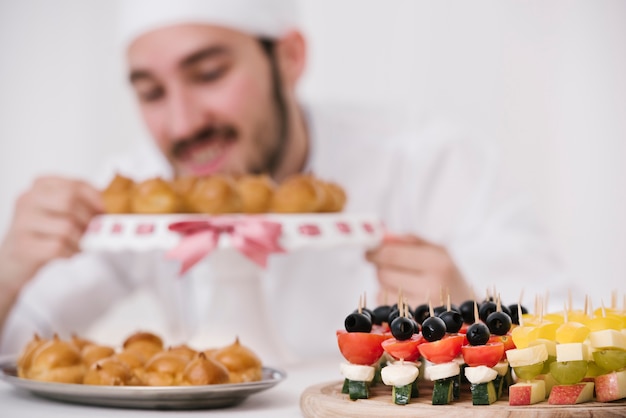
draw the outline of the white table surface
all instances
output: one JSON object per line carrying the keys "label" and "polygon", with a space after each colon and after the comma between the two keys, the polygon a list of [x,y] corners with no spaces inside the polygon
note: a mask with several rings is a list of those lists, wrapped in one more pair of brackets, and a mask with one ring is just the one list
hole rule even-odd
{"label": "white table surface", "polygon": [[300,396],[308,386],[329,381],[340,380],[339,365],[340,358],[323,359],[281,368],[287,373],[287,378],[271,389],[250,396],[242,403],[236,406],[222,409],[188,410],[174,410],[176,411],[125,409],[82,405],[44,399],[31,394],[27,391],[15,388],[4,381],[0,380],[0,418],[18,418],[22,417],[35,418],[42,417],[51,418],[60,417],[64,418],[73,417],[90,418],[107,417],[113,415],[117,418],[164,417],[196,417],[200,416],[221,417],[302,417],[299,405]]}

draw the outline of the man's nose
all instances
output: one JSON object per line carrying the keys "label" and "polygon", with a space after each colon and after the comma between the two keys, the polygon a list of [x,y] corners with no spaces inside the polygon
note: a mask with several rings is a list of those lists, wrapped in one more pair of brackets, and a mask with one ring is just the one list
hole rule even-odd
{"label": "man's nose", "polygon": [[179,89],[170,92],[170,99],[168,105],[168,128],[170,138],[177,139],[186,139],[191,137],[204,128],[205,120],[203,116],[202,108],[195,101],[192,94],[190,94],[183,89]]}

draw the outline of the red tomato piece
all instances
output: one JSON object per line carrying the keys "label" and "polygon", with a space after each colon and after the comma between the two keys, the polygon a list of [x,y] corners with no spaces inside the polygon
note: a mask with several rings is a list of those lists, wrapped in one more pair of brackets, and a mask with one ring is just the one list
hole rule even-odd
{"label": "red tomato piece", "polygon": [[503,336],[492,335],[487,343],[502,342],[504,346],[504,352],[502,356],[501,360],[505,360],[506,358],[506,351],[507,351],[511,349],[515,349],[516,347],[511,336],[511,335],[508,334]]}
{"label": "red tomato piece", "polygon": [[381,345],[383,341],[392,337],[390,334],[355,332],[348,332],[344,330],[338,330],[336,333],[338,341],[338,345],[341,353],[347,361],[353,364],[366,365],[371,365],[377,362],[380,358],[384,351]]}
{"label": "red tomato piece", "polygon": [[382,348],[395,359],[399,360],[414,361],[418,359],[420,355],[419,346],[426,341],[421,334],[415,334],[409,339],[401,341],[394,338],[386,339],[382,344]]}
{"label": "red tomato piece", "polygon": [[452,361],[456,357],[461,354],[461,347],[466,336],[459,334],[455,334],[453,335],[446,335],[443,339],[432,342],[425,342],[420,345],[419,349],[422,355],[429,361],[433,363],[438,364]]}
{"label": "red tomato piece", "polygon": [[466,345],[462,347],[462,353],[464,360],[467,365],[472,367],[481,366],[494,367],[502,358],[504,351],[504,344],[501,342],[494,342],[483,345],[478,345],[476,346]]}

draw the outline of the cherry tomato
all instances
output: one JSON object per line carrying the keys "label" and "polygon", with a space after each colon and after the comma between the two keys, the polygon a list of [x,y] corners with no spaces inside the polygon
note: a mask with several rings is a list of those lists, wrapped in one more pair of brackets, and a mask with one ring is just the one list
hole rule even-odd
{"label": "cherry tomato", "polygon": [[393,357],[398,360],[414,361],[418,359],[420,355],[419,346],[426,341],[421,334],[415,334],[409,339],[401,341],[394,338],[388,339],[382,342],[382,348]]}
{"label": "cherry tomato", "polygon": [[382,355],[384,351],[381,345],[383,341],[392,337],[391,334],[374,333],[350,332],[343,330],[338,330],[336,333],[338,341],[338,345],[341,353],[347,361],[353,364],[366,365],[371,365],[377,362]]}
{"label": "cherry tomato", "polygon": [[493,335],[489,339],[488,343],[491,343],[502,342],[504,346],[504,352],[502,356],[501,360],[505,360],[506,358],[506,351],[510,350],[511,349],[515,349],[516,347],[510,334],[509,334],[501,336]]}
{"label": "cherry tomato", "polygon": [[462,353],[464,360],[467,365],[472,367],[481,366],[493,367],[500,361],[503,356],[504,350],[504,344],[501,342],[495,342],[484,345],[479,345],[475,346],[469,345],[462,346]]}
{"label": "cherry tomato", "polygon": [[432,342],[424,342],[419,347],[421,354],[429,361],[436,364],[443,363],[451,361],[461,353],[461,347],[465,339],[464,335],[458,334],[451,334],[445,336],[440,340]]}

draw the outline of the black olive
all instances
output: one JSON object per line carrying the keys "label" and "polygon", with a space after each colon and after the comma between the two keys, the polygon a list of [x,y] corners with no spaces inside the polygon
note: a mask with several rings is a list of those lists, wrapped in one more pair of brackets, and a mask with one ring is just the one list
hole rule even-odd
{"label": "black olive", "polygon": [[439,316],[442,313],[446,311],[447,311],[447,307],[442,305],[443,306],[438,306],[433,308],[433,309],[435,316]]}
{"label": "black olive", "polygon": [[[508,307],[510,311],[510,316],[513,324],[519,325],[518,306],[518,304],[513,304],[508,306]],[[526,314],[529,312],[528,311],[522,304],[521,307],[522,314]]]}
{"label": "black olive", "polygon": [[[474,303],[476,303],[472,300],[467,300],[460,305],[460,312],[462,316],[464,323],[469,324],[471,324],[475,322],[474,311]],[[480,305],[478,305],[478,308],[480,308]]]}
{"label": "black olive", "polygon": [[414,312],[414,317],[416,321],[418,324],[422,324],[426,318],[430,316],[428,304],[422,304],[417,307]]}
{"label": "black olive", "polygon": [[487,317],[493,312],[497,311],[497,305],[495,302],[487,301],[482,303],[479,309],[479,317],[481,321],[486,322]]}
{"label": "black olive", "polygon": [[454,310],[448,310],[450,311],[445,311],[437,316],[442,319],[446,325],[446,329],[448,333],[457,333],[461,328],[463,324],[463,320],[461,314]]}
{"label": "black olive", "polygon": [[400,316],[400,314],[398,309],[394,309],[392,308],[388,316],[387,320],[388,324],[391,324],[395,318],[396,318]]}
{"label": "black olive", "polygon": [[427,317],[422,324],[422,334],[427,341],[431,342],[439,340],[444,337],[446,331],[446,327],[445,323],[441,318],[437,317]]}
{"label": "black olive", "polygon": [[390,326],[392,335],[398,340],[406,340],[410,338],[413,334],[415,329],[413,320],[406,317],[398,317],[393,320]]}
{"label": "black olive", "polygon": [[487,321],[485,323],[489,329],[490,332],[495,335],[506,335],[511,328],[511,319],[509,315],[504,312],[499,312],[497,311],[492,313],[487,317]]}
{"label": "black olive", "polygon": [[371,332],[372,327],[372,323],[371,319],[369,315],[365,313],[357,313],[352,313],[347,316],[344,322],[345,328],[348,332],[363,332],[367,333]]}
{"label": "black olive", "polygon": [[376,307],[373,311],[373,323],[377,325],[381,325],[382,323],[387,321],[389,314],[391,311],[391,307],[388,305],[383,305]]}
{"label": "black olive", "polygon": [[[362,307],[361,310],[361,312],[369,316],[373,323],[374,315],[373,311],[368,308],[364,307]],[[354,313],[358,313],[358,309],[353,312]]]}
{"label": "black olive", "polygon": [[489,328],[485,324],[480,322],[476,322],[468,327],[466,336],[470,345],[476,346],[477,345],[484,345],[489,341],[490,335]]}
{"label": "black olive", "polygon": [[414,328],[414,332],[415,334],[420,333],[421,329],[420,325],[413,319],[410,320],[412,321]]}

